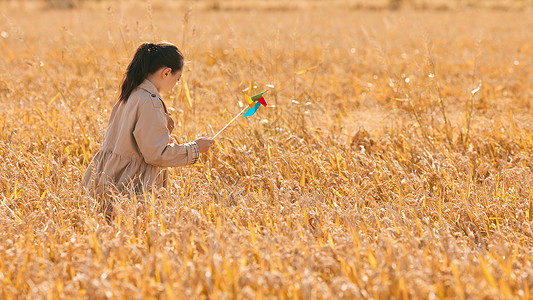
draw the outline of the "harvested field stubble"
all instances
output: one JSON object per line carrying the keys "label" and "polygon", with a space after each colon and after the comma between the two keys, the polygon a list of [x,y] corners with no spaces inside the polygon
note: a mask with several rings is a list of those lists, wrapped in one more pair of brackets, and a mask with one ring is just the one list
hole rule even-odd
{"label": "harvested field stubble", "polygon": [[[530,298],[533,287],[533,199],[531,106],[533,74],[533,19],[529,12],[442,12],[329,10],[249,11],[168,10],[111,1],[108,9],[6,11],[0,21],[0,222],[0,298],[123,298],[347,298]],[[212,135],[239,111],[245,88],[260,90],[274,84],[267,97],[271,106],[229,127],[214,149],[194,166],[171,170],[172,186],[164,196],[116,200],[117,217],[110,225],[97,215],[93,200],[78,192],[80,179],[101,141],[122,74],[138,43],[165,40],[178,44],[188,59],[182,82],[166,99],[176,121],[175,139],[186,142],[198,135]]]}

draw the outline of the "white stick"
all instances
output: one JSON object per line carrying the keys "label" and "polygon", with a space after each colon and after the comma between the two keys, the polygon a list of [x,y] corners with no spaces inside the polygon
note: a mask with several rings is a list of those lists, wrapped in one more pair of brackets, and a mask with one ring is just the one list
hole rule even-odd
{"label": "white stick", "polygon": [[214,139],[225,129],[236,119],[245,111],[249,108],[247,106],[237,115],[228,123],[217,133],[213,136],[213,140]]}

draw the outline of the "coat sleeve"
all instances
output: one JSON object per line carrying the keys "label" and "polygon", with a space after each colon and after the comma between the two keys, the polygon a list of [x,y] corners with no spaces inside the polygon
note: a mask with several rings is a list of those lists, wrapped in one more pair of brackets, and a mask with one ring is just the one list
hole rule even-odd
{"label": "coat sleeve", "polygon": [[198,160],[199,154],[198,148],[195,142],[177,145],[173,143],[169,144],[170,136],[167,126],[167,121],[160,100],[145,99],[147,100],[140,103],[137,115],[137,120],[133,132],[134,137],[145,162],[148,164],[160,167],[175,167],[193,164]]}

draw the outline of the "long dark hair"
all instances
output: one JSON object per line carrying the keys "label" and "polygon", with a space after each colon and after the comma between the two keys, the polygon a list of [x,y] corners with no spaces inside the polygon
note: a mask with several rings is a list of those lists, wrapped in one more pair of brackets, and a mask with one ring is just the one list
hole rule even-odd
{"label": "long dark hair", "polygon": [[182,70],[184,62],[183,55],[175,45],[168,43],[159,43],[155,44],[151,43],[143,43],[138,48],[133,58],[128,67],[123,79],[119,101],[127,101],[133,90],[137,87],[146,79],[148,75],[153,73],[163,67],[167,67],[172,69],[172,73]]}

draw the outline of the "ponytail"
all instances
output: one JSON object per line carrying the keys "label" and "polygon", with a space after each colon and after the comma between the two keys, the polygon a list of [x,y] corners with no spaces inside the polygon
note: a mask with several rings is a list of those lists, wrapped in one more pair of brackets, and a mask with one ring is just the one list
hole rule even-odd
{"label": "ponytail", "polygon": [[176,46],[168,43],[160,43],[156,44],[148,43],[143,43],[137,49],[133,58],[128,67],[123,79],[119,101],[124,101],[125,103],[135,88],[136,88],[151,74],[163,67],[167,67],[172,69],[172,73],[182,70],[184,62],[183,61],[183,55]]}

